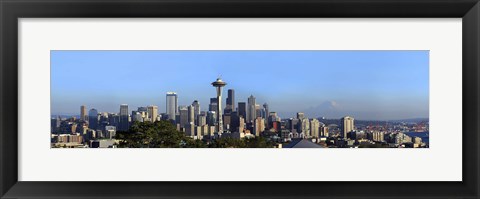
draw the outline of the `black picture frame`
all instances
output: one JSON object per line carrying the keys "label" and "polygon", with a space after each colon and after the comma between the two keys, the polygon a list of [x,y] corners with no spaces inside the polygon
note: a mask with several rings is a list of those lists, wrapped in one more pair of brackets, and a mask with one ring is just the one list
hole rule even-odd
{"label": "black picture frame", "polygon": [[[293,0],[140,0],[96,1],[92,0],[0,0],[1,33],[0,100],[0,192],[1,198],[479,198],[479,134],[478,124],[479,118],[478,103],[479,88],[480,6],[477,0]],[[342,18],[462,18],[462,48],[463,52],[462,81],[462,112],[462,138],[463,182],[281,182],[34,182],[18,181],[18,68],[18,18],[75,18],[77,17],[97,18],[204,17],[290,18],[315,17]],[[339,175],[345,172],[339,171]]]}

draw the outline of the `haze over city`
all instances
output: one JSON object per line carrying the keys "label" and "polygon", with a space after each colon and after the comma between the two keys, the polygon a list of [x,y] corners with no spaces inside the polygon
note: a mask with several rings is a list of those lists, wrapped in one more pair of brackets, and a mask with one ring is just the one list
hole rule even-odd
{"label": "haze over city", "polygon": [[215,97],[216,94],[210,83],[219,76],[228,81],[227,89],[235,89],[237,102],[246,102],[249,95],[254,95],[259,104],[268,103],[271,109],[276,111],[283,118],[294,117],[297,112],[303,112],[309,117],[339,118],[350,114],[359,119],[368,120],[389,120],[415,118],[428,118],[429,83],[429,51],[424,51],[51,51],[51,114],[78,115],[78,106],[83,104],[108,112],[119,112],[119,104],[127,104],[132,108],[150,105],[157,105],[161,113],[165,112],[165,93],[171,91],[178,93],[178,105],[190,105],[194,99],[200,102],[202,111],[207,110],[210,98]]}

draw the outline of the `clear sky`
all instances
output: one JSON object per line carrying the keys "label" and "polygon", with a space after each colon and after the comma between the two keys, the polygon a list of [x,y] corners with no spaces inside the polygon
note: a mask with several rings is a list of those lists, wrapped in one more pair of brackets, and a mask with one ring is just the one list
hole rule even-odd
{"label": "clear sky", "polygon": [[211,84],[219,75],[228,84],[224,89],[225,94],[227,89],[235,89],[236,103],[247,101],[248,96],[255,95],[258,104],[268,103],[271,111],[277,111],[282,118],[293,117],[296,112],[304,112],[310,117],[338,118],[348,114],[358,119],[388,120],[428,117],[429,109],[429,51],[423,51],[51,51],[51,96],[52,114],[79,114],[81,105],[86,105],[88,109],[95,108],[100,112],[119,112],[119,104],[128,104],[130,112],[140,106],[157,105],[160,113],[165,112],[166,92],[170,91],[177,92],[179,99],[179,105],[189,105],[195,100],[199,100],[202,110],[208,110],[209,99],[217,94]]}

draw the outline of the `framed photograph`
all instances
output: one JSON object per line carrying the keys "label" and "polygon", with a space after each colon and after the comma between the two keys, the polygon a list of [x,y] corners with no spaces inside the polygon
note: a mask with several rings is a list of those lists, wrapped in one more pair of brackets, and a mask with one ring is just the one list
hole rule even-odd
{"label": "framed photograph", "polygon": [[0,177],[1,198],[313,198],[479,198],[478,148],[479,32],[480,6],[476,0],[454,1],[440,0],[390,1],[327,1],[323,0],[303,1],[278,0],[270,1],[187,1],[181,0],[113,1],[65,0],[1,1],[1,26]]}

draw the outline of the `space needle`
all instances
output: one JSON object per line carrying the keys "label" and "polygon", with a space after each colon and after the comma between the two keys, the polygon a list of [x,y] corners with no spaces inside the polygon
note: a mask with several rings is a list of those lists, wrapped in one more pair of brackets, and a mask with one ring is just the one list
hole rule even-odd
{"label": "space needle", "polygon": [[216,113],[217,123],[217,127],[216,129],[219,134],[223,133],[223,125],[222,114],[221,110],[222,110],[221,106],[222,102],[222,87],[226,86],[227,84],[226,82],[222,81],[220,77],[215,80],[217,81],[211,83],[214,88],[215,86],[217,93],[217,108]]}

